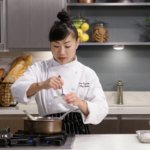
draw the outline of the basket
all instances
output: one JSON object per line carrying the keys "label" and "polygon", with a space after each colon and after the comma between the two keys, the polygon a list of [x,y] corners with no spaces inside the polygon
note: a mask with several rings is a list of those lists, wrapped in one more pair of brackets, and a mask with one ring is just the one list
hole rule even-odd
{"label": "basket", "polygon": [[0,82],[0,106],[5,107],[9,107],[13,102],[14,101],[12,96],[10,88],[12,84],[13,83],[8,83]]}

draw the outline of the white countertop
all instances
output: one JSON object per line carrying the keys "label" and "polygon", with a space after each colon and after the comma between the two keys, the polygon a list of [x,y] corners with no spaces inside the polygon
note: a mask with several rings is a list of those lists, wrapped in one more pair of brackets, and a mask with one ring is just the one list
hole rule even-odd
{"label": "white countertop", "polygon": [[[150,150],[150,143],[140,143],[136,136],[136,134],[97,134],[93,135],[76,135],[72,150]],[[49,147],[28,147],[22,148],[16,147],[14,148],[0,148],[2,150],[9,150],[7,149],[16,150],[30,150],[37,149],[41,150],[48,149],[53,149]],[[54,149],[56,150],[58,148]]]}
{"label": "white countertop", "polygon": [[23,115],[24,114],[23,110],[27,110],[30,114],[38,114],[38,112],[36,104],[33,104],[29,105],[31,104],[26,105],[22,104],[19,104],[15,107],[1,107],[0,110],[0,115]]}

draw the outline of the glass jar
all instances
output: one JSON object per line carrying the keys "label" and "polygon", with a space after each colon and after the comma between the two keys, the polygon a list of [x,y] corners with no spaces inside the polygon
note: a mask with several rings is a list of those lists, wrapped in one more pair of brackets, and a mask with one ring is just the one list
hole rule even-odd
{"label": "glass jar", "polygon": [[100,23],[96,24],[93,28],[92,38],[94,42],[98,42],[103,43],[108,41],[108,31],[106,27],[105,27],[103,23]]}

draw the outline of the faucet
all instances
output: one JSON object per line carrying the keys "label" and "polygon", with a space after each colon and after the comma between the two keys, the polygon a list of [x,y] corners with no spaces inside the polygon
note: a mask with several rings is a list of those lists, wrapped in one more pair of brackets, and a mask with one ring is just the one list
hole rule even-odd
{"label": "faucet", "polygon": [[118,80],[117,85],[117,93],[118,99],[117,100],[117,104],[123,104],[123,82],[120,80]]}

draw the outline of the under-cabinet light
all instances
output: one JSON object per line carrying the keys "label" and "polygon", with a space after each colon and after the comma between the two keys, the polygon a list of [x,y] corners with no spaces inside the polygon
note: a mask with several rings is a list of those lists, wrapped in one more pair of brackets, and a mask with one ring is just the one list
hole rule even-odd
{"label": "under-cabinet light", "polygon": [[119,50],[117,51],[122,50],[124,49],[124,45],[113,45],[113,49],[115,50]]}

